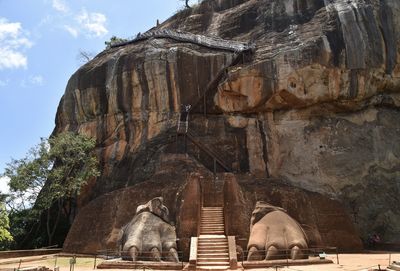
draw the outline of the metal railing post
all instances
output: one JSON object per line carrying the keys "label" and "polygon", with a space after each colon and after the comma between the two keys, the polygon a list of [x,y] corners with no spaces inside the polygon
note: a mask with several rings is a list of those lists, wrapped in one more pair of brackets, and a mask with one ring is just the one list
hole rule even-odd
{"label": "metal railing post", "polygon": [[286,261],[286,266],[289,267],[289,260],[288,251],[289,250],[285,249]]}
{"label": "metal railing post", "polygon": [[215,181],[216,177],[216,169],[217,165],[216,164],[217,162],[215,157],[213,157],[213,166],[214,178]]}
{"label": "metal railing post", "polygon": [[337,255],[339,255],[338,251],[338,247],[336,247],[337,263],[338,265],[339,263],[339,256]]}

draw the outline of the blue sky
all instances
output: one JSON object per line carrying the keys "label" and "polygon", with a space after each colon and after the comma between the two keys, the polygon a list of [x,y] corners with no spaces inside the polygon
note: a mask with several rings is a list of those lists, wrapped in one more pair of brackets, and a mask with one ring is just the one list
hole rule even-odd
{"label": "blue sky", "polygon": [[[112,35],[125,38],[133,37],[139,32],[143,32],[155,25],[158,18],[162,22],[183,6],[183,2],[176,0],[149,0],[145,1],[131,0],[0,0],[0,175],[4,170],[6,164],[12,158],[22,158],[30,148],[39,143],[40,137],[48,137],[54,128],[54,120],[58,104],[64,92],[68,79],[78,68],[82,63],[78,58],[79,51],[84,51],[96,54],[104,49],[104,41],[109,40]],[[5,178],[0,178],[0,190],[4,190],[6,183]]]}

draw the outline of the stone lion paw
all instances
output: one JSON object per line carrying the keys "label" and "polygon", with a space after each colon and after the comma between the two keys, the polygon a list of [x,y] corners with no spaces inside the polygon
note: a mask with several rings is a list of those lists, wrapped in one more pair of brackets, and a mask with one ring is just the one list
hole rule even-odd
{"label": "stone lion paw", "polygon": [[175,262],[179,261],[177,252],[175,227],[170,224],[168,219],[169,213],[168,208],[163,205],[163,198],[159,197],[151,200],[147,203],[138,207],[134,217],[121,231],[121,235],[120,244],[122,248],[122,252],[125,258],[131,258],[134,262],[140,259],[150,261],[159,261],[163,260]]}
{"label": "stone lion paw", "polygon": [[249,242],[247,247],[249,252],[247,258],[249,261],[256,260],[269,260],[286,258],[297,259],[305,258],[306,254],[305,251],[308,247],[307,238],[302,228],[293,218],[288,215],[284,209],[259,201],[256,206],[252,214],[250,230],[250,235]]}

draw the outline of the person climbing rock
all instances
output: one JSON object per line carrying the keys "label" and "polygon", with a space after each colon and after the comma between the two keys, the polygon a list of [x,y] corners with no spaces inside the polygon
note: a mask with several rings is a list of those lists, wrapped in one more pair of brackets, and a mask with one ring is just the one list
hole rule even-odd
{"label": "person climbing rock", "polygon": [[191,105],[190,104],[186,105],[181,104],[181,112],[180,121],[182,122],[186,122],[188,121],[188,117],[190,109],[191,109]]}

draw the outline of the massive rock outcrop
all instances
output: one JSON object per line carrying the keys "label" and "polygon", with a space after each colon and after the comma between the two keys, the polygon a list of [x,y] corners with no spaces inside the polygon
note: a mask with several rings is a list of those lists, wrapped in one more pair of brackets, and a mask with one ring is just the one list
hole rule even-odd
{"label": "massive rock outcrop", "polygon": [[[176,14],[152,31],[164,31],[168,29],[248,43],[253,46],[252,54],[239,52],[174,38],[162,37],[145,38],[106,50],[81,68],[71,77],[57,114],[55,134],[68,129],[96,137],[97,150],[102,166],[102,175],[87,186],[80,200],[82,205],[106,193],[121,189],[128,189],[154,178],[162,154],[176,152],[175,128],[180,104],[193,104],[190,127],[197,140],[216,152],[224,163],[238,173],[246,173],[265,181],[257,183],[261,190],[268,190],[270,178],[280,179],[292,187],[297,186],[341,201],[363,238],[373,231],[379,232],[385,241],[399,241],[400,212],[397,207],[400,203],[400,147],[396,142],[400,140],[400,57],[400,2],[395,0],[247,0],[205,0],[195,7]],[[188,152],[208,168],[213,168],[212,160],[189,143]],[[249,188],[246,183],[238,182],[244,191]]]}

